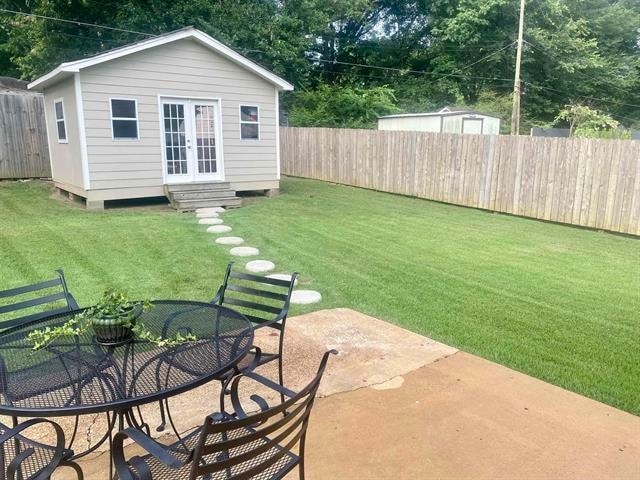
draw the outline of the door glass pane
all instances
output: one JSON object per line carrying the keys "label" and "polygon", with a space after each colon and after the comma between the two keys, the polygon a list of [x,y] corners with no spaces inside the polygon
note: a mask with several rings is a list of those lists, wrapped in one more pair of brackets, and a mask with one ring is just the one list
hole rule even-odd
{"label": "door glass pane", "polygon": [[217,173],[216,151],[215,120],[215,107],[211,105],[194,105],[196,148],[198,173],[205,174]]}
{"label": "door glass pane", "polygon": [[163,104],[163,116],[165,132],[167,174],[174,175],[188,174],[187,153],[186,145],[185,126],[184,109],[182,105],[176,104]]}

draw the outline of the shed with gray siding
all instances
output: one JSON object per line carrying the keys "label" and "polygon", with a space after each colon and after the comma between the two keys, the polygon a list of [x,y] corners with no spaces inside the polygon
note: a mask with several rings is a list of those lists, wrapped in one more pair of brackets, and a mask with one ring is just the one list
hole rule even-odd
{"label": "shed with gray siding", "polygon": [[501,120],[493,116],[467,110],[453,110],[446,107],[437,112],[401,114],[383,116],[378,118],[378,130],[413,131],[447,133],[482,134],[499,134]]}
{"label": "shed with gray siding", "polygon": [[278,189],[280,173],[278,129],[278,98],[280,90],[293,90],[292,85],[199,30],[190,27],[76,61],[64,63],[31,83],[28,88],[43,89],[53,179],[57,187],[88,199],[87,206],[99,207],[107,200],[160,196],[167,194],[167,187],[188,186],[190,191],[199,185],[226,184],[234,191]]}

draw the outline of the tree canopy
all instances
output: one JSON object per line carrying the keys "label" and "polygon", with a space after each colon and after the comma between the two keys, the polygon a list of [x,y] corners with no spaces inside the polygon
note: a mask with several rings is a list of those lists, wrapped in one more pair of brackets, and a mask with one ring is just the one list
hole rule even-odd
{"label": "tree canopy", "polygon": [[[32,79],[58,64],[145,38],[142,33],[157,34],[192,25],[208,33],[292,82],[297,90],[283,99],[282,105],[290,110],[290,122],[307,125],[371,127],[377,115],[393,111],[414,112],[436,110],[446,105],[471,107],[501,117],[505,126],[509,123],[519,0],[73,0],[0,0],[0,8],[42,16],[38,17],[0,11],[0,75]],[[604,113],[628,128],[640,126],[640,0],[537,0],[528,3],[525,16],[525,39],[522,70],[522,132],[532,125],[569,124],[559,113],[569,104],[579,104]],[[116,30],[49,19],[43,17],[70,20],[122,29]]]}

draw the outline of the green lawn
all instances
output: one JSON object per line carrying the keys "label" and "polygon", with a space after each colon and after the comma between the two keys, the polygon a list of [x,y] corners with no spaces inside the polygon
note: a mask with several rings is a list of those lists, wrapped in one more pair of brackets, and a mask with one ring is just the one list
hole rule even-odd
{"label": "green lawn", "polygon": [[[309,180],[285,179],[279,198],[253,198],[242,208],[224,213],[235,233],[261,249],[262,257],[275,261],[280,270],[295,269],[302,273],[301,286],[321,290],[324,300],[313,309],[339,307],[353,308],[636,414],[640,414],[640,317],[640,240]],[[133,296],[207,299],[213,295],[229,257],[226,248],[215,245],[212,236],[189,215],[157,208],[108,210],[97,214],[49,198],[51,190],[40,182],[16,183],[0,183],[0,289],[45,278],[58,266],[65,268],[70,286],[81,304],[92,303],[107,286],[126,288]]]}

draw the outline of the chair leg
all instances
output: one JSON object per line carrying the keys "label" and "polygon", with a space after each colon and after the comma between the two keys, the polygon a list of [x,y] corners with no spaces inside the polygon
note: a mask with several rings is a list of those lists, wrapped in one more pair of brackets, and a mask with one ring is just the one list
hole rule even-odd
{"label": "chair leg", "polygon": [[304,459],[301,459],[298,466],[299,474],[299,478],[300,480],[304,480],[305,479],[304,466]]}
{"label": "chair leg", "polygon": [[160,415],[161,422],[160,423],[156,428],[156,432],[161,432],[165,430],[166,424],[166,417],[165,412],[164,405],[162,401],[159,401]]}
{"label": "chair leg", "polygon": [[[279,386],[284,387],[283,375],[282,354],[278,359],[278,368]],[[285,403],[285,398],[284,393],[281,392],[280,395],[281,399],[281,403]]]}
{"label": "chair leg", "polygon": [[220,413],[227,413],[225,409],[225,396],[227,392],[228,385],[229,385],[232,379],[232,377],[230,376],[220,380],[221,388],[219,402],[220,409]]}
{"label": "chair leg", "polygon": [[[280,333],[279,341],[278,372],[279,385],[284,388],[283,371],[283,357],[284,335],[284,322],[283,324],[283,329]],[[281,392],[280,395],[281,399],[281,403],[285,403],[285,398],[284,393]]]}
{"label": "chair leg", "polygon": [[61,467],[67,467],[72,468],[75,472],[77,476],[78,480],[83,480],[83,473],[81,468],[76,462],[70,461],[61,461],[59,465]]}
{"label": "chair leg", "polygon": [[299,462],[298,466],[299,474],[299,480],[305,480],[305,461],[304,463],[305,455],[306,432],[302,436],[300,441],[299,456]]}

